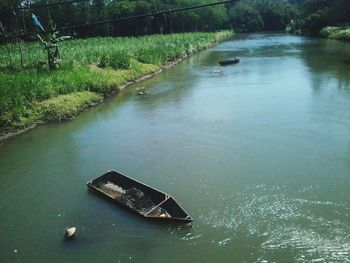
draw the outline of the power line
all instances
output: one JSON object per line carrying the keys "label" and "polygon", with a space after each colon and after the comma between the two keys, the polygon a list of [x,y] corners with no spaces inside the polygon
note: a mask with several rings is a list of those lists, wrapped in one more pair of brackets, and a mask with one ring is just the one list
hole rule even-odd
{"label": "power line", "polygon": [[[137,19],[154,16],[173,13],[190,10],[218,5],[231,3],[240,1],[238,0],[225,0],[227,1],[222,1],[211,3],[180,8],[171,10],[173,9],[162,11],[139,15],[135,15],[121,18],[101,21],[97,22],[78,25],[64,27],[54,30],[45,31],[45,33],[52,33],[58,31],[63,31],[86,27],[95,26],[112,23],[120,22],[130,20]],[[8,40],[16,38],[20,38],[37,35],[37,33],[27,33],[29,34],[25,34],[19,35],[3,38],[0,39],[1,41],[6,40]]]}
{"label": "power line", "polygon": [[147,17],[160,15],[189,10],[202,8],[212,6],[229,3],[235,2],[240,0],[225,0],[227,1],[223,1],[206,4],[187,7],[170,10],[168,10],[139,15],[130,16],[116,19],[107,20],[86,24],[77,25],[73,26],[69,26],[61,28],[61,30],[67,30],[86,27],[99,25],[111,23],[124,21],[126,20],[130,20],[142,18]]}

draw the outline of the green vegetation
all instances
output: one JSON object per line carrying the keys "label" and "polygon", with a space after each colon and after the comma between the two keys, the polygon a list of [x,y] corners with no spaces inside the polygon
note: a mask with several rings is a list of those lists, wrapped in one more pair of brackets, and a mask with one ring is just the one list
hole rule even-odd
{"label": "green vegetation", "polygon": [[80,112],[91,106],[103,100],[103,96],[93,92],[85,91],[81,92],[75,92],[71,94],[63,95],[58,96],[51,99],[45,100],[36,104],[36,106],[41,114],[42,120],[47,121],[58,121],[70,119],[76,116]]}
{"label": "green vegetation", "polygon": [[349,41],[350,39],[350,27],[326,27],[320,31],[320,35],[323,37],[334,39],[347,40]]}
{"label": "green vegetation", "polygon": [[320,30],[328,26],[343,26],[350,22],[350,1],[346,0],[298,0],[298,6],[301,11],[300,16],[298,20],[298,26],[301,31],[305,34],[314,35],[319,36]]}
{"label": "green vegetation", "polygon": [[[24,68],[20,68],[20,55],[13,45],[0,46],[0,131],[6,131],[27,126],[33,123],[43,121],[58,121],[74,117],[79,112],[100,100],[105,96],[118,92],[122,86],[143,76],[156,72],[164,65],[203,49],[232,34],[229,30],[217,33],[195,33],[147,36],[136,38],[95,38],[62,42],[61,53],[63,59],[61,67],[57,70],[49,71],[45,62],[45,54],[39,43],[25,43],[24,48]],[[10,51],[11,61],[10,65],[8,51]]]}
{"label": "green vegetation", "polygon": [[316,36],[331,37],[329,38],[349,40],[349,31],[350,17],[350,0],[286,0],[282,1],[268,0],[242,0],[229,9],[229,16],[235,30],[242,32],[269,31],[281,31],[285,30],[288,32]]}
{"label": "green vegetation", "polygon": [[[32,10],[38,17],[45,29],[50,28],[53,21],[59,28],[69,25],[77,25],[143,14],[152,13],[159,11],[174,9],[215,2],[215,0],[92,0],[72,4],[56,5],[50,9],[50,16],[46,8],[36,8]],[[75,35],[82,37],[109,36],[131,36],[151,34],[202,31],[216,31],[220,29],[229,27],[227,9],[224,4],[206,8],[193,10],[154,17],[149,17],[116,23],[105,24],[101,26],[95,27],[80,28],[73,30],[64,32],[64,34]],[[12,13],[9,9],[17,6],[26,1],[20,0],[0,0],[0,13],[1,21],[8,30],[13,32],[16,27],[14,23],[14,18]],[[20,18],[20,25],[24,31],[36,32],[29,11],[19,12]],[[54,0],[31,0],[31,4],[44,4],[60,1]],[[23,18],[26,25],[26,30],[22,25]]]}
{"label": "green vegetation", "polygon": [[[328,26],[344,27],[350,24],[350,0],[241,0],[236,3],[192,10],[154,17],[150,17],[117,23],[105,24],[101,26],[82,28],[63,32],[67,34],[81,37],[106,36],[130,36],[150,34],[196,31],[213,31],[224,28],[229,29],[233,27],[235,31],[244,32],[269,31],[282,31],[286,29],[290,32],[311,35],[319,35],[320,30]],[[214,0],[151,0],[147,1],[141,0],[93,0],[71,4],[59,5],[50,9],[50,16],[45,8],[39,8],[33,9],[46,30],[54,23],[59,28],[64,26],[84,24],[99,21],[150,13],[161,10],[167,10],[215,2]],[[16,25],[13,15],[9,8],[17,6],[24,1],[18,0],[2,0],[0,4],[0,16],[6,32],[16,32]],[[19,12],[20,21],[19,26],[25,32],[38,32],[34,27],[29,11]],[[56,0],[32,0],[31,3],[38,4],[56,2]]]}
{"label": "green vegetation", "polygon": [[269,31],[280,31],[284,30],[289,22],[295,17],[297,17],[299,11],[296,5],[294,5],[288,1],[262,0],[240,0],[237,4],[230,8],[229,16],[235,30],[242,32]]}
{"label": "green vegetation", "polygon": [[[328,26],[337,27],[347,27],[350,23],[350,0],[241,0],[235,3],[215,6],[153,17],[149,17],[97,26],[76,29],[64,32],[64,34],[73,35],[81,37],[106,36],[131,36],[160,33],[167,33],[197,31],[215,31],[221,29],[233,29],[239,32],[274,31],[284,31],[308,35],[319,36],[320,30]],[[71,4],[59,5],[50,9],[50,16],[46,8],[37,8],[33,10],[45,28],[50,29],[53,22],[59,28],[64,26],[84,24],[136,15],[151,13],[162,10],[167,10],[215,2],[214,0],[152,0],[148,1],[140,0],[93,0]],[[23,0],[3,0],[0,6],[0,18],[5,30],[3,34],[16,32],[17,28],[13,14],[8,8],[18,6]],[[39,32],[34,26],[29,11],[19,12],[20,23],[19,28],[25,32]],[[57,0],[32,0],[31,3],[37,4],[54,2]]]}

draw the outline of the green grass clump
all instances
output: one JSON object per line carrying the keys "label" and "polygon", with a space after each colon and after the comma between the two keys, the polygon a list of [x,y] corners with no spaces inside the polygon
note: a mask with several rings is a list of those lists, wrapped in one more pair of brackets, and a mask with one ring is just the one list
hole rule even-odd
{"label": "green grass clump", "polygon": [[[40,120],[51,121],[62,120],[76,115],[89,102],[101,99],[93,96],[105,96],[118,92],[122,86],[131,81],[159,70],[161,66],[181,58],[212,45],[220,40],[233,34],[229,31],[215,33],[194,33],[146,36],[135,38],[113,38],[109,37],[101,38],[82,39],[62,42],[60,46],[62,63],[58,70],[49,71],[43,64],[47,56],[42,47],[38,42],[23,44],[24,62],[23,69],[20,65],[20,54],[17,50],[17,46],[9,44],[0,46],[0,131],[13,127],[25,126]],[[73,97],[61,97],[71,93]],[[39,104],[41,111],[37,110]]]}
{"label": "green grass clump", "polygon": [[42,120],[49,122],[53,122],[65,120],[74,118],[77,114],[91,106],[103,100],[103,96],[102,95],[87,91],[81,92],[74,92],[66,95],[62,95],[34,104],[38,112],[38,116],[40,116]]}
{"label": "green grass clump", "polygon": [[326,27],[320,31],[320,36],[328,38],[341,40],[345,40],[349,41],[350,39],[350,27]]}
{"label": "green grass clump", "polygon": [[111,67],[114,69],[129,69],[130,67],[130,63],[131,57],[127,51],[125,50],[116,50],[116,51],[109,53],[104,53],[101,55],[101,59],[99,63],[99,66],[103,68],[107,67]]}

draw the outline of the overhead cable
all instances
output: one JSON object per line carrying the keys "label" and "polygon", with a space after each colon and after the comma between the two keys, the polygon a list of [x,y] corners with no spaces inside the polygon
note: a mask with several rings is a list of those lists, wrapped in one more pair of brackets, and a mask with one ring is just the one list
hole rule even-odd
{"label": "overhead cable", "polygon": [[[64,31],[81,28],[101,25],[131,20],[160,15],[179,12],[184,11],[196,9],[213,6],[218,5],[231,3],[240,1],[238,0],[225,0],[227,1],[222,1],[211,3],[180,8],[150,13],[146,14],[136,15],[120,18],[89,23],[77,25],[68,26],[60,28],[53,30],[49,30],[45,32],[47,33],[51,33],[59,31]],[[36,34],[38,33],[27,33],[29,34],[24,34],[2,38],[1,37],[0,41],[13,39],[16,38],[20,38],[37,35]]]}

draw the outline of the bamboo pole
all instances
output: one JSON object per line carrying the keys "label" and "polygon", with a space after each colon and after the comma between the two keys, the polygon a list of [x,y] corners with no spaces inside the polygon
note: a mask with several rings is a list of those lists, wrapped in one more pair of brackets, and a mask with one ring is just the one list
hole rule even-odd
{"label": "bamboo pole", "polygon": [[[20,38],[18,36],[16,39],[17,44],[19,48],[20,53],[21,67],[22,69],[23,67],[23,51]],[[17,28],[17,32],[18,34],[20,33],[20,29],[17,15],[15,11],[13,9],[13,13],[15,17],[15,23]]]}
{"label": "bamboo pole", "polygon": [[[9,60],[9,67],[12,68],[12,59],[10,50],[8,45],[6,44],[4,44]],[[0,28],[3,34],[6,36],[6,33],[4,28],[2,22],[0,22]]]}

